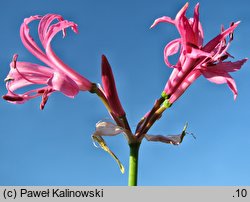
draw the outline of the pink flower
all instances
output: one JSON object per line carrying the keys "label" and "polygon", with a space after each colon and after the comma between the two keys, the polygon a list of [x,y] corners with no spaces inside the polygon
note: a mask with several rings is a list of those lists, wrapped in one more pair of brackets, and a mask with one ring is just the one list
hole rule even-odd
{"label": "pink flower", "polygon": [[[188,6],[187,2],[182,9],[177,13],[175,20],[165,16],[157,19],[155,21],[151,27],[153,27],[161,22],[166,22],[175,25],[180,34],[180,38],[174,40],[167,44],[164,50],[164,59],[166,64],[170,67],[174,68],[164,89],[164,93],[169,97],[169,103],[171,104],[175,102],[196,79],[201,75],[202,75],[210,81],[217,84],[227,83],[234,94],[235,99],[237,95],[237,90],[235,82],[228,72],[231,72],[239,70],[243,64],[248,60],[246,59],[234,62],[224,62],[224,60],[231,56],[227,51],[231,42],[233,39],[233,32],[240,22],[232,23],[227,30],[222,29],[221,33],[214,38],[205,45],[203,45],[203,40],[204,36],[202,27],[199,18],[199,4],[196,5],[194,12],[194,17],[189,19],[185,15]],[[180,55],[176,64],[174,65],[169,62],[168,57],[177,53],[180,51]],[[227,43],[226,38],[228,35],[230,39]]]}
{"label": "pink flower", "polygon": [[[42,96],[42,101],[40,107],[42,110],[45,105],[50,94],[56,91],[60,91],[65,95],[72,98],[79,92],[79,88],[77,84],[69,77],[65,74],[61,72],[56,71],[50,68],[35,64],[26,62],[16,62],[17,56],[18,55],[14,55],[13,61],[10,65],[11,70],[5,80],[7,81],[6,86],[8,90],[7,94],[3,96],[4,99],[10,102],[17,104],[21,104],[35,97]],[[13,92],[18,89],[30,85],[34,84],[41,85],[45,85],[44,87],[40,87],[36,89],[28,91],[22,94],[17,94]]]}
{"label": "pink flower", "polygon": [[107,59],[103,54],[102,57],[102,82],[104,90],[104,94],[105,94],[111,108],[112,112],[117,117],[121,117],[125,115],[125,112],[120,102],[116,88],[115,82],[111,67]]}
{"label": "pink flower", "polygon": [[[10,65],[10,71],[6,79],[7,83],[6,85],[8,92],[3,98],[13,103],[23,103],[28,100],[42,95],[41,109],[43,109],[49,95],[56,91],[60,91],[65,95],[72,98],[80,91],[90,91],[92,87],[92,83],[65,64],[56,56],[51,47],[51,41],[56,34],[60,31],[62,31],[64,36],[66,35],[65,28],[71,27],[73,31],[77,33],[77,25],[74,23],[63,19],[60,15],[52,14],[48,14],[44,16],[31,16],[30,18],[26,18],[21,26],[20,31],[21,40],[26,48],[37,58],[45,63],[48,67],[43,66],[27,62],[17,62],[17,55],[15,55],[13,61]],[[38,27],[38,34],[44,50],[41,50],[29,33],[29,23],[35,20],[40,20]],[[43,85],[43,86],[22,94],[18,94],[13,92],[21,88],[33,84]],[[52,24],[53,20],[58,20],[57,23]]]}

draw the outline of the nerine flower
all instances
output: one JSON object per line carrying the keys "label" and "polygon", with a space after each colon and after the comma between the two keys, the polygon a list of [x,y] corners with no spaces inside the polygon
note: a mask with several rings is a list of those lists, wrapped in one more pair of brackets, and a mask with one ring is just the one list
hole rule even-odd
{"label": "nerine flower", "polygon": [[[26,62],[17,62],[17,55],[14,55],[13,60],[10,65],[10,72],[5,80],[8,93],[2,97],[8,101],[17,104],[23,103],[35,97],[42,96],[42,100],[40,108],[43,109],[50,94],[56,91],[60,91],[65,95],[72,98],[80,91],[88,91],[92,89],[92,84],[89,80],[82,76],[67,65],[55,54],[51,47],[51,42],[53,38],[59,31],[63,31],[63,38],[66,34],[65,29],[70,27],[76,33],[78,32],[77,25],[74,23],[63,19],[62,16],[54,14],[48,14],[44,16],[32,16],[25,19],[20,29],[20,37],[25,47],[36,57],[47,65],[47,67],[32,63]],[[44,50],[41,49],[30,35],[29,32],[29,23],[35,20],[39,20],[38,31],[39,38]],[[33,85],[33,84],[40,85],[40,87],[21,94],[16,93],[15,91],[26,86]],[[56,19],[59,22],[52,24]]]}
{"label": "nerine flower", "polygon": [[[164,50],[164,59],[166,64],[170,67],[174,68],[164,89],[164,94],[166,94],[169,99],[170,104],[174,103],[196,79],[201,75],[202,75],[210,81],[217,84],[227,83],[234,95],[235,99],[237,95],[237,88],[234,79],[230,76],[229,72],[233,72],[239,70],[243,64],[248,60],[246,59],[234,62],[223,61],[229,57],[232,57],[227,51],[231,42],[233,39],[233,32],[240,22],[232,23],[230,27],[225,30],[222,27],[221,33],[215,37],[205,45],[203,45],[203,40],[204,36],[202,27],[199,18],[199,4],[195,5],[194,17],[189,19],[185,16],[188,6],[187,2],[182,9],[177,13],[175,20],[165,16],[157,19],[155,21],[151,27],[153,27],[161,22],[166,22],[175,25],[180,34],[180,38],[174,40],[167,44]],[[168,59],[168,57],[177,53],[180,52],[179,58],[176,64],[171,64]],[[230,38],[228,42],[225,40],[228,35]]]}

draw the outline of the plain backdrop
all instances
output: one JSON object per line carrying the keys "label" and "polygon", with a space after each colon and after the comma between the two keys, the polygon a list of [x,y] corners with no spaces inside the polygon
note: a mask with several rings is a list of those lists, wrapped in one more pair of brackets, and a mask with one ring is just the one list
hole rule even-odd
{"label": "plain backdrop", "polygon": [[[174,18],[176,14],[187,1],[161,0],[128,0],[124,1],[116,0],[35,0],[25,0],[13,1],[1,0],[0,7],[1,30],[0,35],[0,94],[3,95],[7,92],[3,81],[9,70],[9,64],[14,53],[19,53],[19,61],[26,61],[43,64],[26,50],[19,37],[19,29],[24,18],[37,14],[58,13],[66,19],[76,22],[79,27],[79,34],[75,34],[69,30],[67,37],[63,39],[59,33],[52,42],[53,49],[66,63],[93,82],[101,83],[100,67],[101,55],[105,54],[109,60],[115,76],[120,98],[132,128],[134,129],[139,120],[152,106],[154,102],[160,95],[172,70],[166,66],[163,59],[163,49],[166,44],[179,36],[175,27],[168,24],[162,24],[153,29],[148,29],[155,19],[164,15]],[[95,95],[86,92],[78,94],[74,100],[56,92],[51,96],[44,110],[39,109],[41,98],[34,99],[22,105],[14,105],[0,99],[0,185],[127,185],[129,148],[123,135],[106,138],[107,143],[125,166],[125,174],[121,174],[116,163],[106,152],[93,146],[91,135],[95,129],[95,123],[110,116]],[[196,135],[196,140],[189,134],[179,146],[143,141],[140,149],[138,185],[249,185],[250,179],[250,131],[250,110],[249,106],[250,94],[250,71],[248,61],[240,71],[232,74],[237,84],[239,94],[237,100],[233,101],[233,96],[227,85],[216,85],[200,77],[151,129],[149,134],[180,134],[185,122],[189,123],[188,131]],[[218,0],[200,0],[200,18],[205,34],[205,43],[219,33],[222,24],[228,27],[232,21],[242,20],[235,32],[234,39],[229,50],[236,60],[249,57],[250,33],[250,25],[249,2],[240,0],[236,1]],[[187,16],[191,17],[196,1],[190,1]],[[36,23],[31,24],[31,33],[37,41]],[[173,56],[172,63],[177,59]]]}

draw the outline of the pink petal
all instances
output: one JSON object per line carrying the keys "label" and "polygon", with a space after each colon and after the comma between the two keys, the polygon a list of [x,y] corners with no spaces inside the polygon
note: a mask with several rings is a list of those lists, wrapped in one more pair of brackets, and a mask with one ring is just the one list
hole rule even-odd
{"label": "pink petal", "polygon": [[195,44],[199,47],[201,47],[203,43],[204,33],[203,35],[203,30],[201,24],[199,20],[199,3],[197,3],[195,7],[194,11],[193,26],[192,24],[193,31],[195,35],[195,42],[196,42]]}
{"label": "pink petal", "polygon": [[[35,56],[49,66],[59,71],[62,71],[74,80],[76,81],[79,87],[82,91],[90,90],[92,88],[92,84],[89,80],[82,76],[65,64],[58,58],[50,47],[50,43],[52,39],[58,31],[63,31],[65,36],[65,32],[64,30],[68,27],[72,27],[73,31],[77,32],[77,28],[75,23],[63,20],[62,22],[62,17],[58,15],[53,14],[49,14],[44,17],[38,16],[32,16],[29,18],[25,19],[20,29],[20,35],[23,42],[26,48]],[[28,24],[35,20],[40,20],[39,29],[38,27],[39,36],[44,47],[46,51],[46,54],[40,49],[33,39],[29,34],[29,29]],[[55,24],[51,25],[52,21],[56,19],[60,21]]]}
{"label": "pink petal", "polygon": [[173,71],[165,87],[164,91],[169,95],[173,94],[186,77],[193,68],[194,70],[195,66],[196,59],[191,58],[184,56],[185,58],[185,60],[183,64],[180,65],[182,66],[177,66]]}
{"label": "pink petal", "polygon": [[233,32],[236,27],[237,27],[240,22],[239,20],[238,22],[234,23],[234,25],[225,30],[214,38],[207,43],[203,48],[204,51],[209,52],[211,51],[223,40],[231,33]]}
{"label": "pink petal", "polygon": [[[193,29],[193,32],[197,35],[199,32],[199,3],[197,3],[194,10],[193,27],[192,25]],[[196,42],[198,38],[197,37],[196,35]]]}
{"label": "pink petal", "polygon": [[233,72],[238,71],[247,60],[248,59],[242,59],[242,60],[234,62],[222,62],[218,63],[210,68],[212,68],[212,69],[217,71],[218,69],[218,71]]}
{"label": "pink petal", "polygon": [[204,51],[197,48],[193,48],[192,46],[191,52],[186,54],[188,58],[189,57],[195,59],[199,59],[201,57],[212,57],[212,54]]}
{"label": "pink petal", "polygon": [[172,104],[180,97],[193,82],[198,78],[201,74],[200,70],[196,69],[195,69],[191,71],[179,85],[178,87],[173,93],[170,97],[169,99],[169,103]]}
{"label": "pink petal", "polygon": [[66,20],[62,20],[64,21],[60,21],[55,24],[51,25],[48,29],[45,37],[44,38],[44,42],[43,40],[45,50],[46,48],[51,42],[51,41],[56,34],[61,31],[63,31],[67,28],[71,27],[74,32],[77,33],[78,31],[77,24],[74,23]]}
{"label": "pink petal", "polygon": [[50,43],[53,37],[60,31],[64,30],[69,27],[71,27],[76,33],[77,31],[77,26],[75,23],[64,20],[50,26],[46,34],[46,37],[44,37],[44,42],[46,53],[50,61],[54,64],[54,68],[65,73],[68,76],[76,82],[79,87],[80,90],[83,91],[89,90],[92,88],[92,84],[89,80],[82,76],[67,65],[55,54],[51,47]]}
{"label": "pink petal", "polygon": [[[50,68],[40,65],[34,63],[18,61],[17,63],[16,61],[16,67],[21,71],[26,73],[26,72],[30,74],[36,74],[34,73],[38,74],[40,73],[43,74],[47,74],[49,75],[53,73],[53,70]],[[11,62],[10,65],[11,68],[13,68],[13,62]]]}
{"label": "pink petal", "polygon": [[211,82],[218,84],[222,84],[227,83],[229,87],[233,93],[234,95],[234,99],[236,99],[238,92],[237,94],[237,89],[236,84],[233,78],[226,72],[221,72],[214,70],[210,68],[209,70],[202,71],[203,76],[209,80]]}
{"label": "pink petal", "polygon": [[167,95],[171,95],[174,89],[174,84],[173,86],[174,81],[180,70],[178,68],[174,68],[165,86],[164,91]]}
{"label": "pink petal", "polygon": [[40,40],[44,47],[46,46],[45,44],[45,40],[48,30],[48,29],[50,25],[54,20],[63,21],[64,19],[63,20],[62,16],[55,14],[48,14],[44,16],[43,16],[38,26],[38,32]]}
{"label": "pink petal", "polygon": [[177,39],[173,40],[165,46],[164,51],[164,60],[167,66],[172,67],[176,67],[170,63],[168,59],[168,57],[177,53],[179,49],[181,41],[180,39]]}
{"label": "pink petal", "polygon": [[78,94],[79,90],[79,88],[77,84],[70,78],[62,73],[56,72],[55,71],[53,75],[48,81],[48,85],[52,87],[51,88],[57,91],[59,91],[63,93],[65,95],[69,97],[74,98],[74,96]]}
{"label": "pink petal", "polygon": [[[13,68],[13,61],[10,65],[11,69],[7,77],[7,79],[8,83],[9,83],[8,87],[11,91],[15,91],[15,90],[29,85],[36,84],[46,84],[47,80],[53,75],[53,70],[49,68],[35,64],[26,62],[16,62],[16,68]],[[9,78],[10,80],[9,82],[8,80]]]}
{"label": "pink petal", "polygon": [[155,20],[153,24],[152,24],[150,28],[152,28],[156,26],[158,24],[162,22],[173,24],[175,24],[175,20],[171,19],[170,17],[164,16],[162,17],[161,17]]}
{"label": "pink petal", "polygon": [[187,2],[181,9],[177,14],[175,19],[178,21],[178,20],[184,16],[185,16],[186,12],[187,8],[188,10],[189,3]]}
{"label": "pink petal", "polygon": [[46,55],[39,47],[31,36],[30,37],[29,30],[29,26],[28,28],[29,23],[35,20],[40,20],[42,17],[38,15],[34,16],[32,16],[28,18],[26,18],[20,28],[20,36],[23,43],[26,48],[36,57],[40,60],[42,61],[49,66],[53,67],[54,66],[49,60]]}
{"label": "pink petal", "polygon": [[196,44],[195,43],[195,38],[193,30],[189,21],[186,17],[185,14],[188,7],[188,3],[186,3],[182,9],[179,12],[176,16],[176,22],[175,24],[181,36],[182,41],[182,45],[184,50],[189,52],[190,48],[185,45],[188,43]]}

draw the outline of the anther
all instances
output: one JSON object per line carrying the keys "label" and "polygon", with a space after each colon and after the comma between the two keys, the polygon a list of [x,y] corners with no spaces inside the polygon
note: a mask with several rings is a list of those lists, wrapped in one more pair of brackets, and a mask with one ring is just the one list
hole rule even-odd
{"label": "anther", "polygon": [[11,102],[18,101],[23,101],[24,99],[23,98],[18,96],[13,96],[6,95],[2,96],[3,99],[7,101],[13,101]]}

